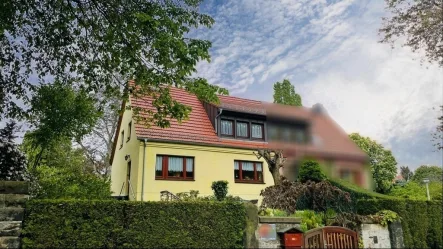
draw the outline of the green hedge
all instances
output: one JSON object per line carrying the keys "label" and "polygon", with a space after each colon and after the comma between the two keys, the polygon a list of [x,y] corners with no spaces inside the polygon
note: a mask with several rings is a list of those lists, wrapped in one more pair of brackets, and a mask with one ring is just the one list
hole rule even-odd
{"label": "green hedge", "polygon": [[134,202],[112,201],[58,201],[36,200],[27,202],[24,222],[23,241],[23,248],[121,248],[185,248],[242,248],[246,224],[246,210],[244,204],[229,202]]}
{"label": "green hedge", "polygon": [[357,213],[364,215],[373,214],[381,210],[391,210],[396,212],[400,215],[403,229],[404,240],[406,248],[443,248],[442,235],[442,203],[437,201],[425,201],[403,200],[390,198],[388,199],[364,199],[356,201],[356,207]]}
{"label": "green hedge", "polygon": [[396,198],[389,196],[385,195],[375,192],[367,190],[351,183],[344,180],[336,179],[329,179],[332,185],[333,185],[345,191],[350,193],[353,200],[361,199],[365,199],[392,198]]}

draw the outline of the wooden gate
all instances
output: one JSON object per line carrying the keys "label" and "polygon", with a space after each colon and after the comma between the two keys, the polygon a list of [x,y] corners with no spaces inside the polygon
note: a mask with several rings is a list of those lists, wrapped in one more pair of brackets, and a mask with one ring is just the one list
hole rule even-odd
{"label": "wooden gate", "polygon": [[327,227],[318,228],[307,231],[304,235],[304,248],[334,248],[347,249],[358,248],[358,238],[357,233],[349,229],[341,227],[335,226],[325,226]]}

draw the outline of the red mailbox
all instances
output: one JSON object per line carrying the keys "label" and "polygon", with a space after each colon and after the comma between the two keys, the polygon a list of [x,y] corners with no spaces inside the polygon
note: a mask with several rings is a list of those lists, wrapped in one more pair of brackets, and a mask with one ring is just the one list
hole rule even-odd
{"label": "red mailbox", "polygon": [[285,249],[299,249],[303,248],[303,244],[304,240],[303,233],[300,229],[296,228],[288,228],[278,231],[278,233],[280,236],[281,243],[281,247]]}

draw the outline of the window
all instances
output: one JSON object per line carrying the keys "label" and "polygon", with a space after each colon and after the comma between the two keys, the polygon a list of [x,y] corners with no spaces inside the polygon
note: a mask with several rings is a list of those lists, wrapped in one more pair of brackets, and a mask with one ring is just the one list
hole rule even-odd
{"label": "window", "polygon": [[263,166],[261,162],[257,162],[239,161],[235,160],[237,161],[234,161],[234,174],[235,180],[236,182],[255,183],[263,183]]}
{"label": "window", "polygon": [[341,169],[340,172],[340,178],[347,181],[351,181],[353,180],[352,177],[352,172],[350,170],[346,169]]}
{"label": "window", "polygon": [[248,138],[249,136],[248,127],[248,123],[244,122],[237,121],[236,126],[236,133],[237,137],[239,137]]}
{"label": "window", "polygon": [[194,157],[169,156],[163,155],[157,155],[156,159],[155,174],[156,179],[162,179],[185,180],[194,180]]}
{"label": "window", "polygon": [[229,120],[221,120],[221,134],[227,136],[232,136],[234,135],[233,128],[233,121]]}
{"label": "window", "polygon": [[127,141],[129,141],[131,136],[132,130],[132,122],[133,121],[129,122],[128,127],[128,136]]}
{"label": "window", "polygon": [[255,123],[251,124],[251,134],[252,138],[257,139],[263,139],[263,125],[259,124],[253,124]]}
{"label": "window", "polygon": [[124,131],[121,132],[120,149],[121,148],[123,147],[124,139]]}

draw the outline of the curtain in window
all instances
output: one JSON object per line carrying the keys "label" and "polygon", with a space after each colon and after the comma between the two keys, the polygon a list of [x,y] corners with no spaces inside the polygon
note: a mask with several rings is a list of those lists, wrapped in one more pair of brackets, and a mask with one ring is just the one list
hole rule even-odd
{"label": "curtain in window", "polygon": [[256,163],[256,167],[257,171],[260,171],[261,173],[262,169],[262,163]]}
{"label": "curtain in window", "polygon": [[230,121],[222,120],[221,123],[221,134],[230,135],[234,134],[233,133],[233,128],[232,121]]}
{"label": "curtain in window", "polygon": [[245,171],[254,171],[254,166],[252,162],[242,162],[242,170]]}
{"label": "curtain in window", "polygon": [[239,170],[239,163],[240,162],[236,161],[234,163],[234,170]]}
{"label": "curtain in window", "polygon": [[163,157],[161,156],[157,156],[156,159],[156,171],[162,171],[162,167]]}
{"label": "curtain in window", "polygon": [[186,158],[186,171],[189,172],[193,172],[193,158]]}
{"label": "curtain in window", "polygon": [[183,158],[179,157],[169,157],[168,160],[168,171],[177,172],[183,172]]}
{"label": "curtain in window", "polygon": [[247,123],[239,122],[237,122],[237,126],[236,133],[237,131],[237,136],[246,137],[248,136],[248,132],[247,130],[248,126]]}
{"label": "curtain in window", "polygon": [[262,130],[262,126],[260,125],[254,124],[253,123],[251,127],[252,131],[252,137],[255,138],[261,138],[263,137]]}

